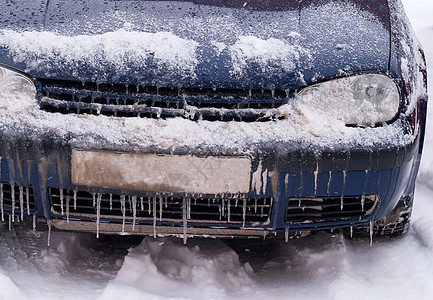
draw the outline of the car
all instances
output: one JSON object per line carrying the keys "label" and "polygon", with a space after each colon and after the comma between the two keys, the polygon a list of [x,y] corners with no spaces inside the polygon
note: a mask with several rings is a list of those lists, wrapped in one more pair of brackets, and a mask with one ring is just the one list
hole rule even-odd
{"label": "car", "polygon": [[422,48],[411,29],[400,0],[232,0],[150,1],[104,0],[7,0],[0,12],[0,131],[1,180],[0,191],[1,218],[13,224],[25,224],[37,230],[55,230],[90,232],[101,234],[131,234],[156,236],[199,237],[279,237],[287,239],[322,230],[343,229],[346,233],[364,235],[401,235],[408,229],[424,136],[427,101],[426,65]]}

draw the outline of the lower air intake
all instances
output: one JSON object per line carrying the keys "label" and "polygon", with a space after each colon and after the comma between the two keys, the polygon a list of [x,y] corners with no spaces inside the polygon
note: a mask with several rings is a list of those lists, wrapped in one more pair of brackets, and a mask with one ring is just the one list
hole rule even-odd
{"label": "lower air intake", "polygon": [[372,212],[376,206],[378,198],[376,195],[371,195],[367,196],[352,196],[334,197],[312,198],[290,198],[288,201],[286,216],[286,223],[303,223],[320,222],[344,220],[366,216],[372,213]]}
{"label": "lower air intake", "polygon": [[53,212],[70,217],[97,217],[98,203],[100,211],[100,218],[120,219],[124,217],[128,219],[156,220],[164,222],[181,222],[185,216],[190,222],[201,222],[235,224],[259,223],[263,224],[269,222],[269,217],[272,205],[272,198],[254,198],[235,195],[231,196],[218,196],[206,195],[202,197],[171,195],[164,194],[149,196],[143,196],[100,193],[92,193],[87,191],[66,189],[50,188],[50,194]]}
{"label": "lower air intake", "polygon": [[16,212],[20,211],[24,214],[30,215],[30,211],[31,212],[36,210],[36,199],[33,187],[30,187],[13,184],[7,183],[0,183],[0,203],[1,209],[12,210]]}

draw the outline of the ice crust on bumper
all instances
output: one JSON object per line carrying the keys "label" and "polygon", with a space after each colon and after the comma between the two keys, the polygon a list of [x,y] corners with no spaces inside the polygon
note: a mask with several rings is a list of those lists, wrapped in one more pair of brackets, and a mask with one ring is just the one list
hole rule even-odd
{"label": "ice crust on bumper", "polygon": [[258,145],[280,144],[295,148],[306,149],[319,153],[325,150],[401,147],[411,143],[415,140],[416,135],[404,132],[401,120],[396,121],[392,124],[377,128],[347,128],[343,122],[329,116],[312,119],[296,110],[290,104],[281,107],[281,114],[286,116],[285,120],[252,123],[193,121],[179,118],[169,119],[121,118],[85,115],[65,115],[41,111],[34,99],[8,99],[7,95],[0,95],[2,99],[0,109],[0,128],[4,136],[29,138],[36,140],[60,140],[76,148],[98,149],[102,148],[107,149],[130,151],[137,151],[149,149],[163,149],[171,151],[182,149],[189,149],[191,153],[207,151],[220,155],[252,155]]}

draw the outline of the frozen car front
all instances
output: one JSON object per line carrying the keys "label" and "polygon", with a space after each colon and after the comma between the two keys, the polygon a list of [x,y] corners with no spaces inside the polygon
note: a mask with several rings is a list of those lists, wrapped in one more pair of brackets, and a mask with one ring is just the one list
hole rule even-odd
{"label": "frozen car front", "polygon": [[192,236],[263,236],[342,227],[385,234],[403,233],[407,228],[422,145],[427,98],[425,65],[422,51],[409,28],[399,0],[221,1],[58,1],[18,1],[8,3],[0,13],[1,98],[0,102],[1,214],[12,222],[25,221],[50,228],[108,233]]}

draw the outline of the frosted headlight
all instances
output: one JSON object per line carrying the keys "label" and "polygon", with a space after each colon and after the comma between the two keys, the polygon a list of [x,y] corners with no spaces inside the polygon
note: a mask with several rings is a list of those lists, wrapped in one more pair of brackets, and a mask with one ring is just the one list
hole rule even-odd
{"label": "frosted headlight", "polygon": [[24,97],[34,99],[36,96],[36,88],[32,80],[23,74],[21,73],[0,65],[0,94],[9,97],[19,98]]}
{"label": "frosted headlight", "polygon": [[388,76],[377,74],[366,74],[336,79],[313,85],[302,90],[296,95],[294,106],[300,113],[307,114],[313,113],[318,116],[325,114],[326,117],[332,117],[351,125],[370,126],[392,120],[397,114],[399,110],[400,100],[399,92],[395,83]]}

